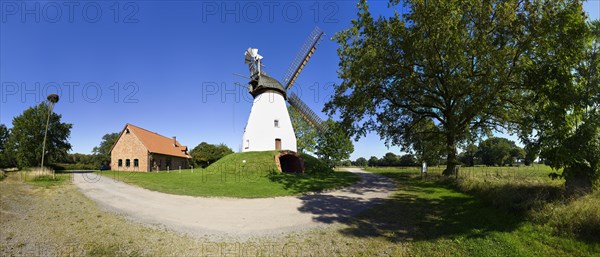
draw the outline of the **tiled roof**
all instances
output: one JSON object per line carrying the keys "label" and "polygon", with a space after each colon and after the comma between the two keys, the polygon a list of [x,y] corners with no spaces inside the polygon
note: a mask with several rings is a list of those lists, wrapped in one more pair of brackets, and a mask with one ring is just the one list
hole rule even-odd
{"label": "tiled roof", "polygon": [[179,157],[187,158],[191,158],[191,155],[186,154],[187,146],[183,146],[177,141],[172,138],[166,137],[154,132],[138,127],[131,124],[127,124],[125,128],[130,130],[142,143],[146,147],[149,152]]}

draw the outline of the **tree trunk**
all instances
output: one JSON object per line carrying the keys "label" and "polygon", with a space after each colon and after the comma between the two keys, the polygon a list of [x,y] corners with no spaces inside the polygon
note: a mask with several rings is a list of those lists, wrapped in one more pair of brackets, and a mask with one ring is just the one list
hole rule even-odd
{"label": "tree trunk", "polygon": [[458,174],[459,167],[458,164],[459,164],[457,156],[456,142],[456,138],[454,134],[450,133],[446,135],[447,139],[447,156],[446,169],[441,173],[445,176],[459,175]]}

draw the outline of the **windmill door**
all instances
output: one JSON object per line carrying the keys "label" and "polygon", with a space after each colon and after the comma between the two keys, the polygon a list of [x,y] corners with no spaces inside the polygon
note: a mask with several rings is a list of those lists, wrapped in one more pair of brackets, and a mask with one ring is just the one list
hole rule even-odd
{"label": "windmill door", "polygon": [[275,149],[277,150],[281,150],[281,139],[277,138],[275,140]]}

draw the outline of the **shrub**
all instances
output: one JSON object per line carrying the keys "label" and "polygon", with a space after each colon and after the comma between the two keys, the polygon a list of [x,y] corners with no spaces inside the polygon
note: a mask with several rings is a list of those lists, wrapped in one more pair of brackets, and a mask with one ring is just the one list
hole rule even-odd
{"label": "shrub", "polygon": [[308,154],[302,153],[301,156],[304,161],[305,171],[305,173],[327,172],[331,172],[333,171],[326,162],[322,161],[319,159]]}
{"label": "shrub", "polygon": [[99,168],[92,164],[80,164],[76,163],[74,164],[54,164],[51,166],[55,169],[54,170],[60,171],[69,170],[98,170]]}

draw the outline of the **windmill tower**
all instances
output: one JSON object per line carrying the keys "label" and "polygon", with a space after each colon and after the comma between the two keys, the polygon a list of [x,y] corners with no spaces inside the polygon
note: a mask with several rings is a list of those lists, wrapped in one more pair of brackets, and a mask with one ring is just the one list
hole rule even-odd
{"label": "windmill tower", "polygon": [[283,84],[268,75],[263,71],[261,62],[263,58],[255,48],[248,48],[245,53],[245,63],[249,65],[250,79],[248,86],[249,93],[253,96],[254,100],[243,137],[242,151],[255,151],[282,150],[297,151],[296,138],[286,104],[287,102],[300,113],[305,120],[319,131],[323,130],[322,121],[314,112],[293,93],[288,95],[287,91],[291,88],[302,70],[315,51],[317,46],[324,34],[319,28],[315,28],[308,38],[286,73]]}

